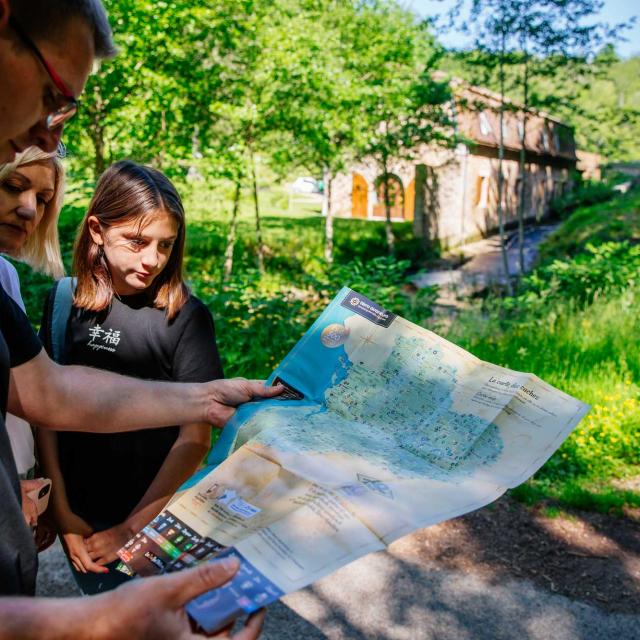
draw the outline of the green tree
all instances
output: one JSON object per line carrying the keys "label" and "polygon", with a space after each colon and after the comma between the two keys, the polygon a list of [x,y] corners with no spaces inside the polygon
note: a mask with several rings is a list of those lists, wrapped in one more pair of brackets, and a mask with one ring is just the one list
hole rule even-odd
{"label": "green tree", "polygon": [[557,110],[575,129],[578,148],[597,153],[611,161],[633,161],[640,158],[640,55],[623,61],[619,59],[612,50],[606,50],[592,62],[598,67],[598,73],[591,74],[593,78],[590,84],[586,86],[569,84],[564,90],[573,89],[575,107],[570,109],[561,104]]}
{"label": "green tree", "polygon": [[427,23],[416,23],[414,15],[394,3],[380,0],[363,5],[358,15],[359,23],[354,28],[354,46],[362,53],[356,64],[356,71],[364,84],[361,101],[361,125],[367,133],[359,148],[360,158],[370,157],[376,161],[381,176],[386,222],[385,226],[388,252],[394,254],[395,239],[391,222],[390,164],[394,160],[414,157],[419,145],[428,144],[436,145],[453,144],[447,108],[450,97],[448,83],[435,79],[434,73],[441,51],[429,32]]}
{"label": "green tree", "polygon": [[[592,74],[598,71],[598,66],[590,62],[591,52],[602,48],[624,25],[609,26],[593,20],[604,6],[602,0],[514,0],[514,10],[517,17],[512,34],[520,57],[520,78],[522,105],[522,119],[519,160],[520,190],[518,197],[519,258],[520,272],[524,274],[524,210],[526,187],[526,136],[527,114],[531,106],[557,110],[560,96],[549,95],[545,101],[531,93],[532,80],[549,78],[556,79],[560,75],[574,78],[574,85],[581,83],[584,87],[592,78]],[[573,97],[568,102],[564,100],[565,105],[576,107]]]}
{"label": "green tree", "polygon": [[[505,153],[504,136],[504,120],[507,104],[505,92],[506,88],[507,66],[514,62],[510,50],[510,41],[516,18],[511,0],[470,0],[468,10],[474,21],[461,20],[460,17],[466,5],[465,0],[460,0],[449,15],[453,25],[458,25],[462,31],[473,36],[473,51],[461,57],[467,70],[466,78],[474,84],[486,84],[487,76],[497,76],[497,90],[499,94],[499,124],[497,178],[497,212],[503,272],[508,294],[513,294],[506,245],[504,201],[504,178],[503,165]],[[486,104],[474,105],[465,104],[462,108],[485,109]]]}
{"label": "green tree", "polygon": [[358,7],[354,3],[333,0],[323,2],[310,2],[308,11],[297,15],[294,28],[288,24],[289,41],[298,39],[297,49],[300,71],[280,101],[289,107],[280,110],[280,120],[277,125],[281,133],[281,144],[272,151],[271,157],[279,167],[302,166],[314,174],[323,176],[323,214],[325,218],[324,258],[330,264],[333,260],[334,217],[332,207],[332,186],[335,175],[345,167],[348,161],[354,158],[361,130],[360,113],[362,94],[366,85],[356,72],[358,59],[363,53],[356,45],[355,31],[360,25],[357,20]]}
{"label": "green tree", "polygon": [[89,80],[79,113],[66,138],[76,168],[87,177],[97,177],[113,159],[129,156],[141,161],[150,162],[174,174],[185,173],[192,150],[194,133],[208,119],[210,96],[219,90],[237,23],[235,12],[243,3],[239,0],[214,6],[196,6],[185,0],[151,2],[147,0],[104,0],[120,52],[114,59],[105,61]]}

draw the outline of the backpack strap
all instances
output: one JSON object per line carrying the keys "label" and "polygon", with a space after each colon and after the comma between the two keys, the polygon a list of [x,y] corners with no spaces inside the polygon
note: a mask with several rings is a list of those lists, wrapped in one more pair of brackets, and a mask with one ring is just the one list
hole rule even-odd
{"label": "backpack strap", "polygon": [[59,363],[64,363],[66,347],[66,330],[71,311],[77,280],[75,277],[64,277],[59,280],[56,287],[51,318],[51,343],[53,360]]}

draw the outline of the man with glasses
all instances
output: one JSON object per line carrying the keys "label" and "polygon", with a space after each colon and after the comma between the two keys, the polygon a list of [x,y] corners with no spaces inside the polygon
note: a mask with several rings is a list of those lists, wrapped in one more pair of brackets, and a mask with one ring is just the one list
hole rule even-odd
{"label": "man with glasses", "polygon": [[[24,314],[0,286],[0,595],[0,639],[117,638],[196,638],[183,607],[189,600],[228,581],[238,570],[237,562],[225,561],[203,565],[189,571],[132,582],[106,594],[80,599],[38,599],[19,596],[33,593],[37,563],[33,537],[22,516],[19,483],[4,423],[6,409],[44,427],[67,429],[103,432],[206,421],[221,427],[233,413],[236,406],[257,396],[276,396],[282,389],[266,389],[262,383],[239,380],[216,381],[202,384],[181,384],[146,382],[80,367],[62,367],[50,361]],[[95,58],[104,58],[114,53],[108,22],[100,0],[0,0],[0,164],[13,160],[16,154],[31,145],[53,152],[59,142],[64,124],[78,111],[78,101]],[[238,640],[254,640],[260,633],[263,615],[252,616],[244,628],[232,637]],[[2,223],[0,226],[0,252],[4,249]],[[230,637],[228,630],[216,637]]]}
{"label": "man with glasses", "polygon": [[54,151],[65,123],[78,109],[77,98],[83,89],[95,59],[109,57],[115,53],[108,21],[99,0],[71,0],[57,2],[52,0],[0,0],[0,117],[0,163],[11,161],[15,154],[30,146],[38,146],[46,151]]}
{"label": "man with glasses", "polygon": [[10,14],[8,24],[19,37],[25,46],[30,49],[45,70],[56,90],[58,95],[50,94],[50,110],[45,119],[44,123],[47,130],[52,131],[61,131],[64,125],[77,111],[77,101],[73,93],[51,65],[46,60],[35,43],[26,33],[15,18]]}

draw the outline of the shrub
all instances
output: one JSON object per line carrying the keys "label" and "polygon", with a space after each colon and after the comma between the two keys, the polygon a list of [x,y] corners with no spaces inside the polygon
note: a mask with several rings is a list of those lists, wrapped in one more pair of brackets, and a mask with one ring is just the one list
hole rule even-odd
{"label": "shrub", "polygon": [[413,295],[406,290],[408,262],[380,256],[368,261],[357,259],[347,264],[335,264],[322,276],[301,274],[295,286],[284,283],[277,276],[269,275],[261,277],[256,269],[248,269],[236,274],[222,287],[215,279],[200,278],[194,284],[196,294],[204,300],[214,313],[220,350],[227,375],[244,375],[250,377],[267,377],[343,286],[348,286],[372,299],[385,308],[414,322],[421,322],[430,317],[437,290],[429,287]]}
{"label": "shrub", "polygon": [[612,185],[607,183],[598,181],[599,182],[585,182],[569,192],[553,200],[550,206],[551,212],[560,217],[565,217],[579,207],[588,206],[604,202],[611,199],[615,194]]}
{"label": "shrub", "polygon": [[526,308],[532,304],[532,296],[537,297],[546,304],[553,299],[572,300],[588,304],[600,295],[632,287],[637,283],[640,272],[640,245],[632,246],[627,242],[608,242],[595,246],[587,243],[583,252],[571,259],[561,260],[557,259],[550,263],[537,269],[531,274],[522,279],[520,287],[521,294],[507,301],[504,306]]}

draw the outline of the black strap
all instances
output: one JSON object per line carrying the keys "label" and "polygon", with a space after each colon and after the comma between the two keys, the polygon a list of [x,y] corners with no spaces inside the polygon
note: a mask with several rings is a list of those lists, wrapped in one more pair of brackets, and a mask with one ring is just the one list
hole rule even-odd
{"label": "black strap", "polygon": [[51,340],[52,356],[55,361],[59,363],[64,363],[66,347],[66,330],[71,311],[77,279],[70,277],[64,277],[58,281],[55,293],[51,318]]}

